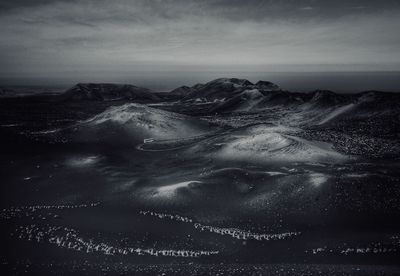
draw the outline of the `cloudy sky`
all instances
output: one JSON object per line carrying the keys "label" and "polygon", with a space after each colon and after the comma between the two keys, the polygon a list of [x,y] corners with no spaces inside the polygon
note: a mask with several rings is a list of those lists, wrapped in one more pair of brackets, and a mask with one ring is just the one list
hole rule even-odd
{"label": "cloudy sky", "polygon": [[15,76],[48,77],[113,74],[136,72],[171,71],[182,72],[214,70],[271,71],[369,71],[400,70],[400,0],[339,0],[333,1],[311,0],[122,0],[67,0],[9,0],[0,2],[0,56],[2,77]]}

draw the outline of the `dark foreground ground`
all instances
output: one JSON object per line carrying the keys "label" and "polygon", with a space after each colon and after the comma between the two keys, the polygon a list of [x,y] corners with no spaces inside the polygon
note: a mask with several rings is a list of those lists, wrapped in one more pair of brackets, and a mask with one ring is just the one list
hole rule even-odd
{"label": "dark foreground ground", "polygon": [[[57,102],[7,99],[1,101],[1,149],[1,269],[5,275],[319,275],[399,275],[400,239],[400,171],[397,120],[392,114],[372,120],[349,119],[322,126],[308,122],[310,114],[297,113],[284,108],[274,108],[255,113],[204,114],[205,105],[163,103],[153,107],[190,114],[196,118],[172,117],[163,125],[158,120],[157,110],[132,106],[128,112],[124,109],[102,117],[91,118],[113,106],[122,106],[124,102],[61,103]],[[179,127],[199,130],[195,135],[187,135]],[[143,144],[143,138],[155,138],[152,142]],[[168,138],[157,138],[158,133],[168,134]]]}

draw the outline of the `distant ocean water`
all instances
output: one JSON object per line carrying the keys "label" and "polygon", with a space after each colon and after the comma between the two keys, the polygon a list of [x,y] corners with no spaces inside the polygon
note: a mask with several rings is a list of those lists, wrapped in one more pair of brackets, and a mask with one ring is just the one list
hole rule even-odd
{"label": "distant ocean water", "polygon": [[128,83],[149,88],[155,91],[159,91],[166,92],[183,85],[191,86],[197,83],[205,83],[216,78],[227,77],[245,78],[253,82],[260,80],[267,80],[275,83],[285,90],[303,92],[312,91],[318,89],[325,89],[343,93],[352,93],[370,90],[374,90],[396,92],[400,92],[400,71],[380,72],[242,72],[238,71],[232,72],[221,72],[203,71],[197,72],[189,71],[185,72],[171,71],[163,71],[161,72],[152,72],[112,73],[108,74],[104,73],[95,77],[87,75],[76,78],[71,77],[61,78],[31,78],[27,79],[21,78],[11,78],[13,79],[0,78],[0,86],[4,87],[15,88],[22,91],[26,94],[48,91],[61,92],[79,82],[105,82]]}

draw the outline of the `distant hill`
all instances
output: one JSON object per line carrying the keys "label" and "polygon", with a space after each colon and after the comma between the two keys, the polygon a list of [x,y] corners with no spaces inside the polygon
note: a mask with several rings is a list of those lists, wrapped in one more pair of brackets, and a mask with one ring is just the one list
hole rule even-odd
{"label": "distant hill", "polygon": [[187,95],[189,93],[195,90],[191,87],[186,86],[182,86],[180,87],[179,87],[169,92],[170,95],[173,95],[183,97]]}
{"label": "distant hill", "polygon": [[0,97],[12,97],[16,96],[16,91],[13,90],[8,88],[1,88],[0,86]]}
{"label": "distant hill", "polygon": [[201,135],[208,132],[210,128],[210,124],[204,121],[185,115],[153,108],[143,104],[133,103],[125,103],[125,104],[109,107],[104,111],[86,120],[81,121],[69,128],[63,129],[49,135],[55,140],[65,139],[71,141],[82,143],[105,142],[115,146],[123,146],[142,143],[144,139],[175,139]]}
{"label": "distant hill", "polygon": [[291,111],[296,110],[298,116],[306,119],[305,121],[320,125],[331,124],[349,118],[353,119],[376,118],[396,117],[399,112],[400,93],[393,93],[374,91],[370,91],[353,94],[340,94],[327,90],[318,90],[307,93],[285,91],[276,84],[268,81],[259,80],[255,84],[246,79],[232,78],[219,78],[203,84],[200,83],[192,86],[181,86],[169,92],[153,92],[149,89],[129,84],[97,83],[78,83],[61,94],[49,93],[41,93],[21,96],[20,92],[15,96],[15,91],[7,88],[0,88],[0,97],[5,105],[15,102],[20,103],[48,102],[52,103],[56,102],[65,103],[96,101],[105,106],[111,105],[107,101],[118,101],[125,103],[132,102],[146,104],[155,103],[158,108],[186,114],[201,114],[205,115],[223,113],[263,112],[270,108],[283,108]]}
{"label": "distant hill", "polygon": [[270,82],[260,81],[256,84],[253,83],[245,79],[231,78],[220,78],[209,82],[203,85],[202,84],[198,84],[192,87],[188,94],[182,99],[188,101],[192,100],[195,101],[199,99],[207,101],[224,100],[232,98],[243,92],[247,90],[257,89],[261,91],[279,91],[280,89],[277,85]]}
{"label": "distant hill", "polygon": [[149,89],[128,84],[97,83],[79,83],[69,89],[61,95],[61,99],[68,101],[74,101],[91,100],[98,101],[121,100],[126,100],[133,101],[131,100],[142,101],[157,101],[161,99],[158,96],[154,94]]}
{"label": "distant hill", "polygon": [[292,92],[280,90],[274,91],[267,91],[254,88],[245,90],[235,94],[231,97],[215,103],[208,107],[204,114],[230,113],[235,112],[262,112],[271,108],[279,108],[293,111],[299,118],[303,118],[305,122],[312,122],[317,125],[328,124],[334,122],[338,123],[338,119],[349,120],[347,119],[356,120],[373,119],[397,117],[400,113],[400,108],[398,103],[400,102],[400,93],[393,93],[372,91],[353,94],[339,94],[331,91],[323,90],[318,90],[307,93]]}

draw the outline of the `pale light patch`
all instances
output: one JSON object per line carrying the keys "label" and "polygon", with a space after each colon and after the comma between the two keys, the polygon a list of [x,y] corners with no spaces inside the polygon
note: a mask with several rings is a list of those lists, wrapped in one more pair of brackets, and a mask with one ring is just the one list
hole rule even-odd
{"label": "pale light patch", "polygon": [[370,176],[372,174],[366,173],[349,173],[351,174],[347,174],[346,176],[352,178],[362,178]]}
{"label": "pale light patch", "polygon": [[137,180],[135,179],[130,181],[129,181],[121,184],[115,188],[115,191],[120,191],[118,192],[124,191],[128,191],[136,184]]}
{"label": "pale light patch", "polygon": [[353,104],[349,104],[344,106],[343,106],[336,109],[327,115],[322,121],[317,124],[320,125],[321,125],[328,122],[338,116],[351,110],[355,105]]}
{"label": "pale light patch", "polygon": [[286,174],[281,172],[267,172],[265,173],[271,176],[283,175],[287,175]]}
{"label": "pale light patch", "polygon": [[319,187],[323,184],[328,180],[328,178],[325,174],[317,173],[312,173],[310,174],[309,175],[309,179],[311,184],[315,187]]}
{"label": "pale light patch", "polygon": [[67,165],[75,167],[83,167],[90,166],[95,164],[100,160],[100,156],[94,155],[94,156],[76,157],[71,158],[66,161]]}
{"label": "pale light patch", "polygon": [[57,128],[57,129],[48,130],[44,131],[36,131],[30,133],[32,134],[47,134],[56,133],[62,130],[61,128]]}
{"label": "pale light patch", "polygon": [[173,184],[160,187],[156,189],[156,196],[167,197],[171,197],[175,195],[178,189],[184,188],[188,188],[191,184],[199,183],[203,183],[200,181],[184,181],[186,182],[181,182]]}

